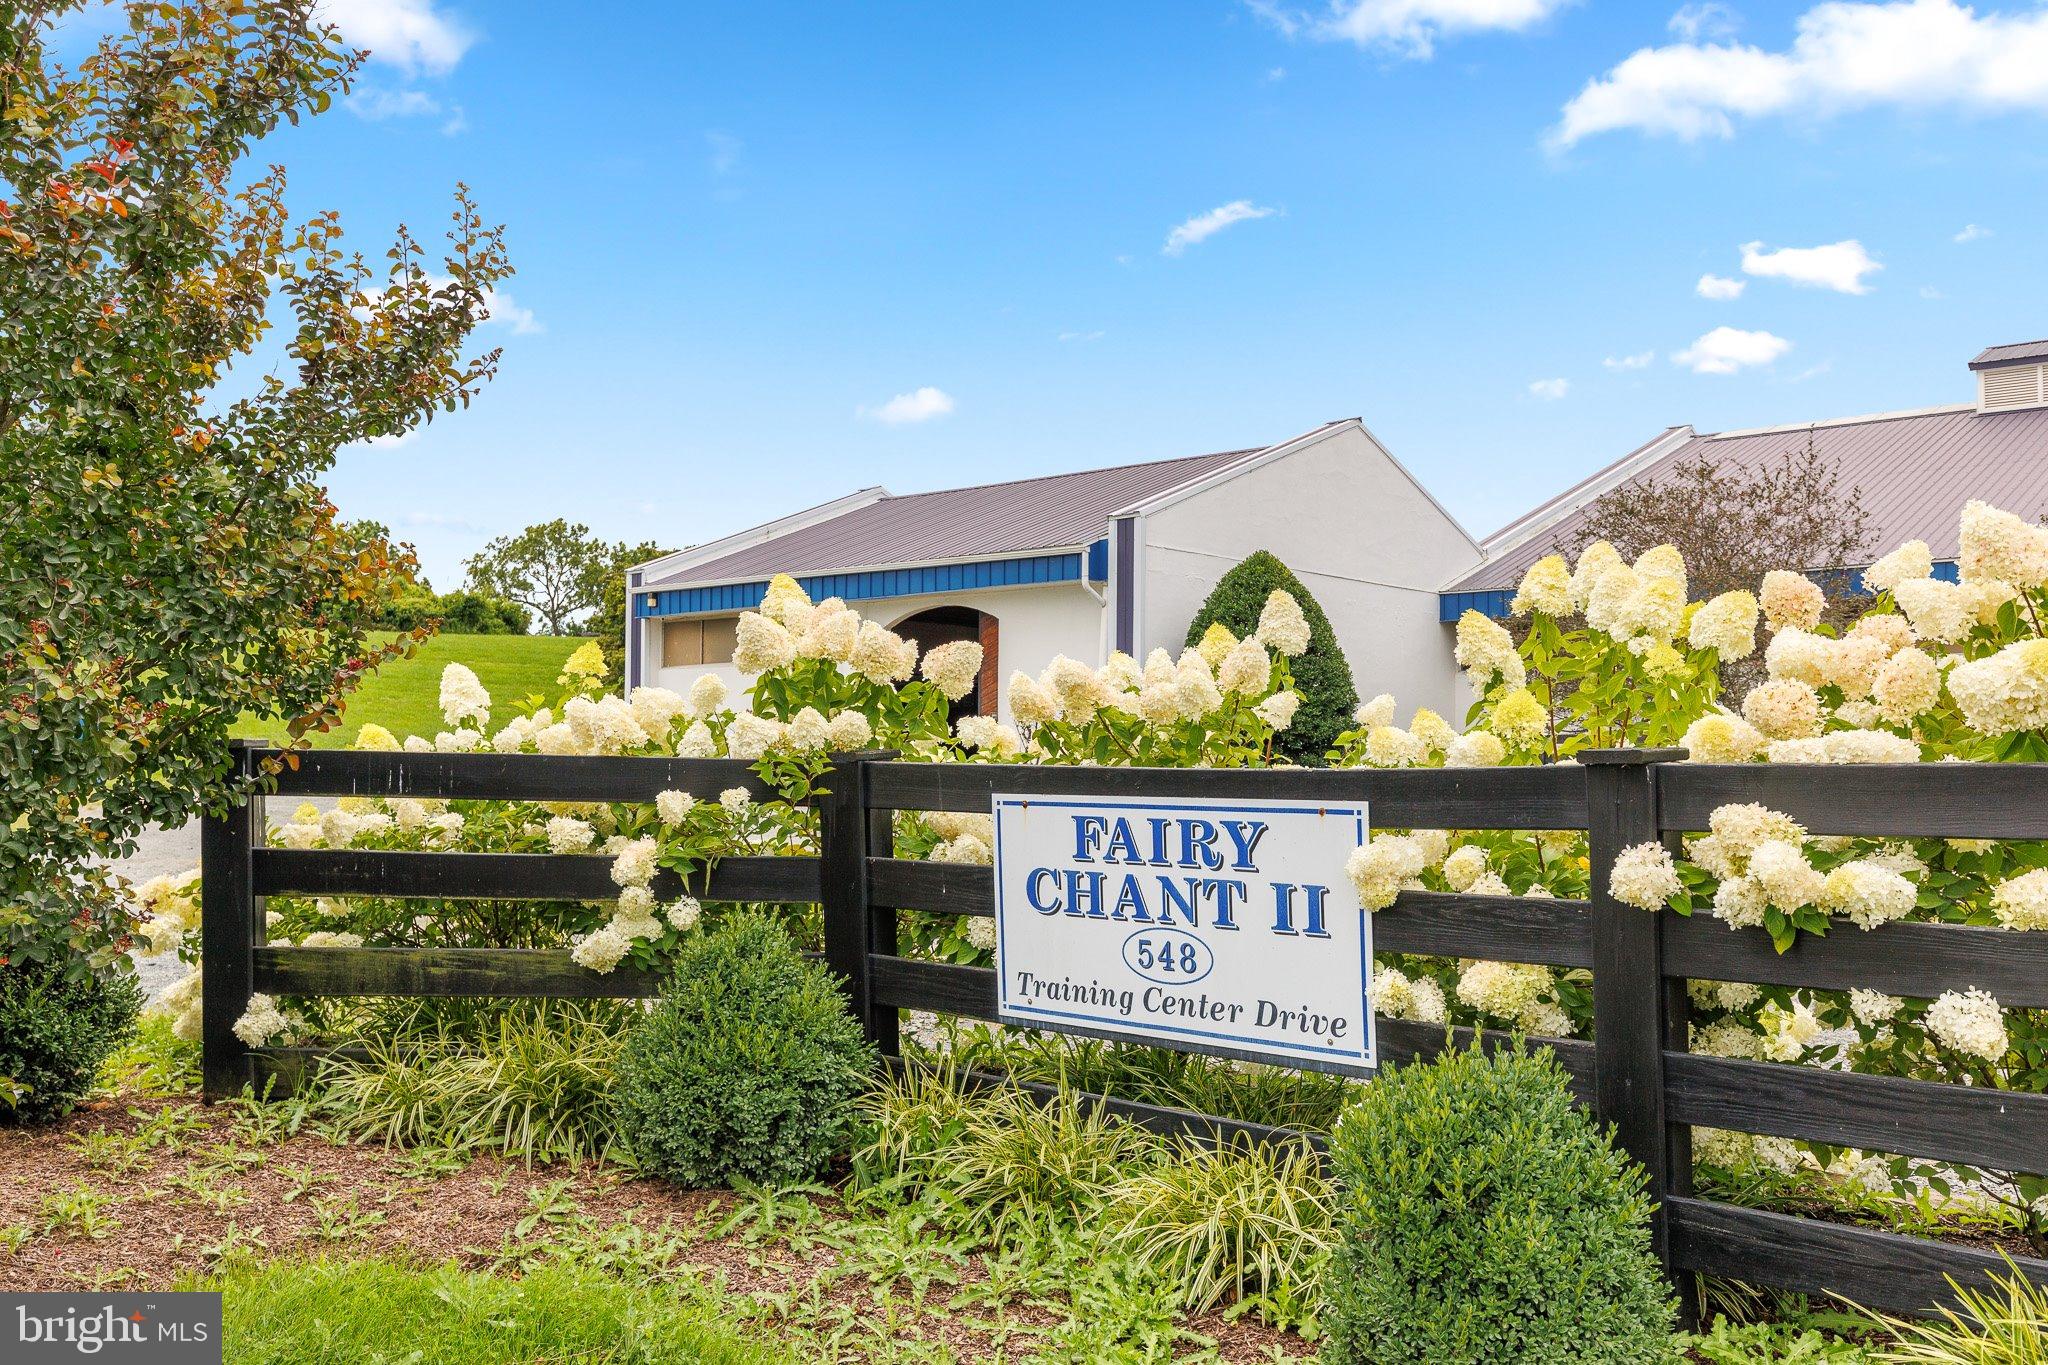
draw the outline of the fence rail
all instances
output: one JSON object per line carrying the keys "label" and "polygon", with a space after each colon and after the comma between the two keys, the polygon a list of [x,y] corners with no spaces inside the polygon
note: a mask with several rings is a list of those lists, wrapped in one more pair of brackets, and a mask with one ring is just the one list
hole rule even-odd
{"label": "fence rail", "polygon": [[[1781,955],[1761,930],[1732,930],[1714,917],[1646,914],[1611,900],[1606,873],[1622,848],[1702,830],[1718,805],[1754,801],[1790,814],[1816,833],[2048,839],[2048,765],[1885,765],[1855,768],[1686,765],[1672,750],[1585,754],[1582,765],[1480,770],[1169,770],[905,763],[883,753],[840,756],[818,791],[819,856],[726,859],[689,882],[662,872],[657,895],[821,905],[825,953],[868,1037],[893,1061],[904,1009],[993,1020],[998,989],[994,970],[905,957],[899,932],[905,911],[991,917],[996,893],[990,868],[894,858],[893,817],[899,811],[983,812],[1002,793],[1367,801],[1374,827],[1586,831],[1593,890],[1584,900],[1408,892],[1373,919],[1376,950],[1592,970],[1593,1039],[1548,1039],[1577,1094],[1649,1174],[1655,1248],[1668,1266],[1913,1312],[1950,1297],[1943,1276],[1974,1284],[2004,1264],[1993,1252],[1859,1226],[1738,1207],[1693,1195],[1690,1137],[1694,1125],[1794,1138],[1990,1169],[2037,1172],[2048,1163],[2048,1096],[1691,1054],[1686,981],[1697,979],[1834,990],[1859,986],[1917,999],[1979,986],[2010,1007],[2048,1008],[2048,935],[1920,922],[1807,937]],[[614,997],[653,994],[659,982],[624,967],[602,976],[574,967],[562,949],[290,948],[263,943],[263,897],[273,895],[595,900],[615,895],[605,857],[267,849],[260,797],[203,826],[206,1091],[217,1096],[269,1076],[291,1085],[326,1053],[304,1048],[244,1048],[231,1033],[251,994]],[[735,786],[772,796],[748,764],[719,760],[312,752],[276,775],[277,794],[650,803],[664,789],[710,798]],[[1322,1144],[1314,1134],[1105,1095],[1109,1110],[1158,1132]],[[1508,1034],[1379,1020],[1382,1064],[1397,1065],[1471,1043],[1508,1045]],[[2024,1274],[2048,1284],[2048,1260],[2021,1259]],[[242,747],[236,761],[252,772],[262,751]]]}

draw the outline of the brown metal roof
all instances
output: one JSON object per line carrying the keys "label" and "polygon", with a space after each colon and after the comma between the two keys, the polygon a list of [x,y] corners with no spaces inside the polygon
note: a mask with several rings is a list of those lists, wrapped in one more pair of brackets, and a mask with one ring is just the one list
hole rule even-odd
{"label": "brown metal roof", "polygon": [[1263,447],[909,495],[886,495],[872,503],[700,564],[682,568],[653,586],[732,581],[777,573],[806,574],[891,565],[980,558],[1084,546],[1104,535],[1110,514],[1213,473]]}
{"label": "brown metal roof", "polygon": [[1995,346],[1989,347],[1972,360],[1969,367],[1974,370],[2041,361],[2048,361],[2048,339],[2036,341]]}
{"label": "brown metal roof", "polygon": [[[2032,521],[2048,513],[2048,408],[1980,415],[1972,406],[1763,431],[1693,435],[1618,482],[1643,483],[1704,454],[1719,465],[1755,467],[1804,447],[1810,430],[1816,450],[1834,462],[1844,483],[1858,487],[1870,518],[1872,554],[1883,554],[1908,539],[1926,540],[1937,560],[1955,560],[1959,551],[1959,514],[1966,501],[1980,499]],[[1487,538],[1495,556],[1445,591],[1476,591],[1516,587],[1529,565],[1561,544],[1571,544],[1588,505],[1607,482],[1597,475]],[[1524,529],[1565,507],[1571,508],[1553,524],[1515,541]],[[1648,444],[1620,464],[1650,450]]]}

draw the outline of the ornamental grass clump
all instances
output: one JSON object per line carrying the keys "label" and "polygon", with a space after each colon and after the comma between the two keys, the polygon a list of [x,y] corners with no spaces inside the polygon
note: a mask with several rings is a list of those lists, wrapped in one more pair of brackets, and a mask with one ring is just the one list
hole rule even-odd
{"label": "ornamental grass clump", "polygon": [[1341,1362],[1427,1362],[1431,1365],[1631,1365],[1668,1359],[1673,1304],[1650,1249],[1642,1176],[1570,1101],[1563,1072],[1548,1053],[1450,1051],[1434,1061],[1385,1071],[1340,1120],[1329,1148],[1337,1183],[1337,1248],[1325,1281],[1326,1360]]}
{"label": "ornamental grass clump", "polygon": [[673,979],[623,1048],[615,1088],[620,1134],[643,1170],[690,1186],[785,1185],[811,1180],[845,1147],[873,1055],[834,980],[824,968],[802,957],[785,929],[766,917],[747,913],[709,935],[690,938],[678,955]]}

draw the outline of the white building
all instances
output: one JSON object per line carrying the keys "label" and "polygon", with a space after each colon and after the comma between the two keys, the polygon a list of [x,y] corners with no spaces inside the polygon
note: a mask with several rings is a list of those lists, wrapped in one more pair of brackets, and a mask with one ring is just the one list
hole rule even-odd
{"label": "white building", "polygon": [[730,662],[738,612],[758,606],[772,574],[791,573],[816,600],[833,595],[927,647],[958,638],[976,638],[986,647],[982,680],[971,704],[984,713],[1006,714],[1006,677],[1018,668],[1035,674],[1058,653],[1099,665],[1114,648],[1142,657],[1155,646],[1178,652],[1193,616],[1223,573],[1257,549],[1272,551],[1304,582],[1331,621],[1363,697],[1390,691],[1404,703],[1460,714],[1465,700],[1440,618],[1439,589],[1481,563],[1481,547],[1357,419],[1344,419],[1271,446],[898,497],[877,486],[636,567],[628,573],[627,684],[679,687],[708,669],[742,685]]}

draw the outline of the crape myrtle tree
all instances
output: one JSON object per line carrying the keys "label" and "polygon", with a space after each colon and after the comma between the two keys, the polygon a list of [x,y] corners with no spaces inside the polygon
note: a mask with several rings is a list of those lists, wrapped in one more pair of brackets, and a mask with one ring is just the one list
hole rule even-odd
{"label": "crape myrtle tree", "polygon": [[1291,661],[1292,677],[1302,703],[1291,724],[1274,738],[1275,752],[1296,763],[1321,764],[1340,733],[1349,728],[1358,699],[1350,668],[1324,612],[1299,579],[1275,555],[1261,549],[1225,573],[1190,623],[1185,645],[1196,647],[1213,624],[1220,624],[1241,640],[1255,631],[1268,596],[1274,590],[1283,590],[1294,596],[1310,626],[1310,641],[1306,653]]}
{"label": "crape myrtle tree", "polygon": [[495,369],[497,353],[467,354],[467,341],[509,266],[500,238],[458,188],[445,257],[430,273],[420,246],[402,229],[379,263],[346,251],[333,213],[290,219],[282,168],[242,167],[256,143],[279,126],[325,110],[363,60],[314,17],[314,0],[205,0],[126,4],[115,32],[73,71],[56,65],[44,45],[53,23],[81,0],[0,9],[0,498],[0,961],[59,963],[75,978],[117,962],[128,927],[118,886],[95,860],[125,854],[148,823],[178,824],[236,794],[226,740],[239,712],[286,716],[294,736],[333,724],[348,691],[391,650],[366,647],[366,620],[411,578],[412,555],[371,528],[343,524],[318,481],[343,445],[403,432],[466,403]]}

